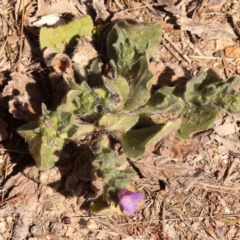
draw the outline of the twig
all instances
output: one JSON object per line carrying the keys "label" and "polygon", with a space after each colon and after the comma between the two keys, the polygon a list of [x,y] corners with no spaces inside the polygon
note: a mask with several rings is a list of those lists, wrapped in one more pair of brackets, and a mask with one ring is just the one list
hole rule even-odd
{"label": "twig", "polygon": [[25,2],[26,1],[22,0],[22,12],[21,27],[20,42],[19,58],[18,65],[18,72],[22,71],[21,70],[21,60],[22,56],[23,40],[23,34],[24,22],[25,6]]}
{"label": "twig", "polygon": [[4,178],[6,179],[8,172],[9,156],[7,153],[6,157],[5,166],[5,171]]}
{"label": "twig", "polygon": [[6,44],[6,51],[9,57],[10,63],[11,68],[13,68],[13,62],[11,52],[10,46],[8,42]]}
{"label": "twig", "polygon": [[177,54],[168,46],[164,39],[162,39],[162,42],[164,46],[180,63],[181,59],[182,58],[179,58]]}
{"label": "twig", "polygon": [[198,182],[194,184],[197,185],[199,184],[207,187],[213,188],[217,188],[229,190],[236,191],[240,191],[240,187],[232,187],[222,186],[214,185],[207,183],[202,182]]}
{"label": "twig", "polygon": [[240,157],[240,153],[231,151],[229,151],[229,155],[234,157],[239,158]]}
{"label": "twig", "polygon": [[116,227],[113,225],[109,223],[107,223],[98,219],[95,219],[96,222],[98,222],[103,225],[107,227],[115,232],[118,232],[116,233],[120,234],[125,237],[130,237],[124,233],[124,232],[120,230]]}
{"label": "twig", "polygon": [[[201,216],[197,216],[183,217],[181,218],[185,220],[188,220],[201,219],[210,218],[215,218],[220,217],[225,218],[223,217],[232,218],[240,218],[240,215],[234,215],[224,214],[226,215],[218,214],[214,214],[216,215],[207,216],[209,215]],[[178,221],[182,219],[180,218],[181,217],[176,217],[174,218],[165,218],[165,221]],[[152,219],[152,222],[160,222],[160,220],[158,219]],[[120,223],[117,225],[127,225],[130,223]],[[134,222],[134,223],[138,224],[137,223],[141,224],[142,222],[143,221],[137,221],[139,222]]]}
{"label": "twig", "polygon": [[8,203],[16,203],[18,201],[23,200],[23,198],[20,194],[16,196],[11,198],[7,199],[4,201],[0,203],[0,207]]}
{"label": "twig", "polygon": [[18,150],[11,149],[9,148],[10,149],[6,148],[0,147],[0,150],[4,150],[10,152],[20,153],[27,154],[31,154],[29,152],[25,152]]}
{"label": "twig", "polygon": [[14,7],[10,6],[4,9],[0,9],[0,13],[2,16],[3,12],[4,11],[8,11],[12,9]]}
{"label": "twig", "polygon": [[120,12],[125,12],[126,11],[138,9],[145,8],[157,5],[159,5],[155,3],[153,4],[147,4],[143,6],[133,8],[129,8],[125,10],[124,10]]}
{"label": "twig", "polygon": [[192,61],[191,60],[191,59],[182,52],[175,43],[173,43],[171,39],[170,39],[166,33],[164,33],[163,38],[167,40],[172,46],[182,57],[183,58],[184,58],[190,65]]}
{"label": "twig", "polygon": [[163,239],[164,240],[166,239],[166,220],[165,216],[166,214],[166,210],[164,205],[164,201],[162,204],[162,225]]}
{"label": "twig", "polygon": [[4,43],[1,47],[0,52],[0,57],[7,43],[8,40],[8,36]]}
{"label": "twig", "polygon": [[238,158],[229,157],[232,159],[233,159],[230,165],[227,169],[224,176],[223,180],[223,184],[225,184],[226,181],[229,176],[232,172],[236,165],[238,161],[236,161],[240,159]]}
{"label": "twig", "polygon": [[229,76],[228,63],[226,60],[226,58],[223,50],[220,50],[222,61],[224,66],[224,70],[226,71],[224,71],[227,78],[229,78],[230,74]]}
{"label": "twig", "polygon": [[[222,60],[222,58],[220,57],[204,56],[197,56],[191,55],[188,57],[194,58],[203,59],[218,60]],[[235,59],[231,58],[224,58],[229,61],[233,61]]]}

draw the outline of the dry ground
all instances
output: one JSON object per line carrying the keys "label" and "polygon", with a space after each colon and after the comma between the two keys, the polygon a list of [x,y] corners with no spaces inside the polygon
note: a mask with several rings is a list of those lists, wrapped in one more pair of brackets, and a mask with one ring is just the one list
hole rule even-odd
{"label": "dry ground", "polygon": [[[1,118],[7,123],[8,138],[0,143],[0,181],[1,186],[0,219],[0,239],[87,239],[91,240],[112,239],[176,240],[181,239],[218,239],[225,240],[240,239],[240,151],[239,122],[231,116],[221,114],[212,129],[194,134],[190,140],[180,140],[171,135],[157,144],[154,151],[133,162],[140,172],[140,177],[136,184],[145,197],[143,205],[135,216],[121,216],[109,215],[97,216],[91,215],[83,197],[76,197],[65,189],[65,179],[60,166],[41,172],[36,168],[24,142],[16,133],[16,129],[26,122],[12,118],[2,102]],[[38,44],[39,28],[59,17],[63,23],[89,14],[99,23],[107,19],[133,19],[137,21],[162,22],[163,30],[163,38],[151,63],[151,68],[155,75],[154,82],[157,86],[184,84],[202,71],[212,67],[217,72],[223,81],[232,76],[240,74],[240,48],[238,39],[240,35],[240,5],[238,0],[157,0],[134,1],[126,0],[89,1],[65,0],[41,0],[37,1],[23,0],[10,1],[2,0],[0,4],[0,73],[0,88],[1,92],[11,78],[10,73],[20,72],[34,75],[40,89],[51,101],[48,90],[48,71],[43,62]],[[74,147],[70,146],[65,150],[70,160],[78,155],[78,143]]]}

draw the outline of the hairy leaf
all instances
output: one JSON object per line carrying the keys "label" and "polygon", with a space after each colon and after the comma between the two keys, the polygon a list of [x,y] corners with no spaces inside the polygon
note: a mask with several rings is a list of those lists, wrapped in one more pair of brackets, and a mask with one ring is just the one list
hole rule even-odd
{"label": "hairy leaf", "polygon": [[229,79],[228,80],[228,81],[224,83],[219,84],[219,86],[217,86],[216,93],[213,98],[213,103],[227,112],[239,118],[240,118],[240,90],[239,92],[240,86],[240,77],[234,77]]}
{"label": "hairy leaf", "polygon": [[[191,105],[199,106],[206,103],[210,103],[208,97],[214,93],[214,89],[216,85],[220,80],[216,73],[212,70],[211,69],[206,72],[202,72],[199,76],[187,82],[186,89],[184,96],[186,102]],[[207,90],[207,93],[203,93],[206,92]]]}
{"label": "hairy leaf", "polygon": [[34,130],[38,128],[38,122],[35,121],[22,126],[18,129],[18,133],[27,141],[29,149],[29,151],[36,162],[39,167],[41,164],[40,154],[40,150],[42,142],[42,139],[40,134]]}
{"label": "hairy leaf", "polygon": [[40,43],[41,49],[50,48],[59,53],[61,53],[65,52],[67,45],[69,48],[69,44],[76,44],[81,36],[85,36],[92,37],[93,25],[92,18],[88,15],[80,19],[74,21],[64,26],[60,26],[56,28],[44,28],[46,27],[41,28],[40,33]]}
{"label": "hairy leaf", "polygon": [[99,124],[101,126],[108,130],[110,132],[115,132],[122,133],[126,132],[130,129],[137,123],[139,116],[129,115],[131,116],[125,115],[118,116],[106,115],[102,115],[104,116],[100,119]]}
{"label": "hairy leaf", "polygon": [[128,82],[122,77],[120,77],[115,80],[108,79],[104,79],[104,84],[110,93],[117,97],[117,100],[115,106],[114,104],[111,110],[113,112],[122,109],[129,96],[129,87]]}
{"label": "hairy leaf", "polygon": [[180,96],[176,96],[180,93],[178,93],[178,89],[175,88],[177,87],[162,87],[161,89],[157,90],[149,100],[147,104],[142,110],[143,113],[146,113],[151,114],[163,112],[164,113],[181,113],[185,105],[183,100]]}
{"label": "hairy leaf", "polygon": [[207,129],[212,126],[216,119],[219,113],[219,110],[213,105],[205,105],[207,106],[195,107],[197,108],[186,109],[184,114],[182,116],[182,124],[180,128],[177,136],[182,138],[184,139],[188,139],[193,132]]}
{"label": "hairy leaf", "polygon": [[151,126],[139,129],[133,129],[122,135],[118,135],[118,136],[121,141],[123,148],[124,152],[126,156],[136,158],[141,156],[144,154],[146,147],[154,146],[155,144],[170,133],[175,132],[179,129],[181,124],[181,120],[179,119],[174,122],[169,122],[165,125],[162,124],[158,125]]}
{"label": "hairy leaf", "polygon": [[94,159],[93,165],[98,174],[98,176],[104,179],[103,184],[104,193],[102,197],[102,200],[107,202],[108,203],[112,202],[112,201],[117,199],[117,194],[120,189],[126,188],[127,185],[136,178],[136,174],[132,169],[126,168],[126,165],[127,161],[125,156],[123,155],[119,156],[117,152],[112,150],[108,148],[103,147],[101,151],[97,155],[95,161]]}
{"label": "hairy leaf", "polygon": [[[113,28],[110,32],[109,34],[107,48],[108,55],[110,59],[114,59],[117,63],[119,57],[117,55],[113,46],[113,44],[123,42],[121,43],[125,43],[126,37],[130,40],[134,42],[135,48],[136,49],[138,49],[145,44],[148,43],[148,49],[147,47],[148,56],[152,56],[156,50],[158,45],[161,40],[162,29],[160,23],[156,23],[152,24],[148,23],[143,23],[131,24],[125,21],[119,21]],[[134,54],[130,52],[132,51],[126,51],[125,54]],[[123,57],[127,57],[129,56],[125,56]]]}

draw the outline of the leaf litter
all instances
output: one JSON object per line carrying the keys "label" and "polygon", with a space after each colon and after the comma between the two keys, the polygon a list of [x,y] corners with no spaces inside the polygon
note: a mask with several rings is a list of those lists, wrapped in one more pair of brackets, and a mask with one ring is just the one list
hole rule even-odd
{"label": "leaf litter", "polygon": [[[1,124],[1,137],[10,136],[1,142],[1,206],[0,231],[4,239],[118,239],[200,239],[238,239],[240,235],[239,222],[240,207],[237,199],[240,193],[239,178],[239,120],[226,115],[220,115],[212,128],[204,132],[196,132],[190,140],[180,140],[172,136],[166,137],[141,158],[131,163],[141,176],[136,182],[137,187],[144,193],[145,203],[135,216],[94,216],[89,213],[88,203],[83,196],[91,196],[99,185],[96,181],[93,187],[87,181],[94,179],[95,175],[87,174],[89,161],[82,165],[76,152],[85,149],[82,154],[91,157],[91,149],[86,150],[82,144],[83,139],[77,139],[77,148],[69,144],[61,159],[58,166],[46,171],[39,171],[32,163],[30,157],[21,149],[21,156],[10,154],[10,150],[18,150],[18,144],[23,140],[13,133],[22,121],[31,121],[41,114],[39,106],[44,100],[48,105],[50,101],[42,98],[49,90],[51,101],[57,105],[58,89],[66,90],[66,69],[62,61],[54,61],[53,66],[56,72],[48,78],[49,74],[42,64],[37,47],[35,31],[40,31],[30,27],[41,17],[49,17],[51,13],[68,23],[67,13],[76,18],[84,16],[89,8],[96,13],[97,21],[104,21],[111,13],[115,20],[125,18],[136,21],[162,21],[163,31],[167,33],[165,40],[160,44],[157,52],[152,60],[156,84],[162,86],[175,83],[184,84],[201,71],[212,67],[219,75],[223,81],[228,77],[239,74],[238,44],[237,22],[236,16],[239,11],[236,1],[199,1],[156,1],[110,1],[94,1],[93,5],[71,0],[62,1],[38,1],[36,12],[29,1],[25,1],[25,7],[20,1],[14,2],[5,1],[0,5],[1,13],[1,26],[3,30],[1,34],[0,66],[3,77],[1,84],[1,109],[7,109],[20,120],[13,120],[8,112],[0,117],[6,124]],[[20,43],[18,43],[23,36],[23,51],[29,42],[31,50],[24,55],[29,64],[25,65],[23,59],[19,59]],[[24,21],[27,30],[21,34],[20,30],[23,8],[25,12]],[[83,66],[97,57],[91,47],[90,58],[83,62]],[[64,224],[64,217],[69,217],[70,224]],[[22,72],[16,72],[20,60]],[[228,18],[233,18],[233,26],[229,24]],[[88,39],[81,44],[90,46]],[[84,166],[85,172],[80,168]]]}

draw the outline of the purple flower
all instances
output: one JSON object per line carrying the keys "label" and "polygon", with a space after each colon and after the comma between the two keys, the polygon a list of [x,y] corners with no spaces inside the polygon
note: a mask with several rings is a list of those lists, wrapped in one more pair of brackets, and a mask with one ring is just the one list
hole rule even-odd
{"label": "purple flower", "polygon": [[131,215],[133,215],[135,211],[136,205],[141,201],[143,197],[141,193],[139,192],[132,192],[125,189],[123,189],[118,192],[118,196],[120,203],[120,204],[122,211]]}
{"label": "purple flower", "polygon": [[51,127],[52,125],[52,124],[51,120],[47,119],[45,120],[45,124],[47,127]]}

